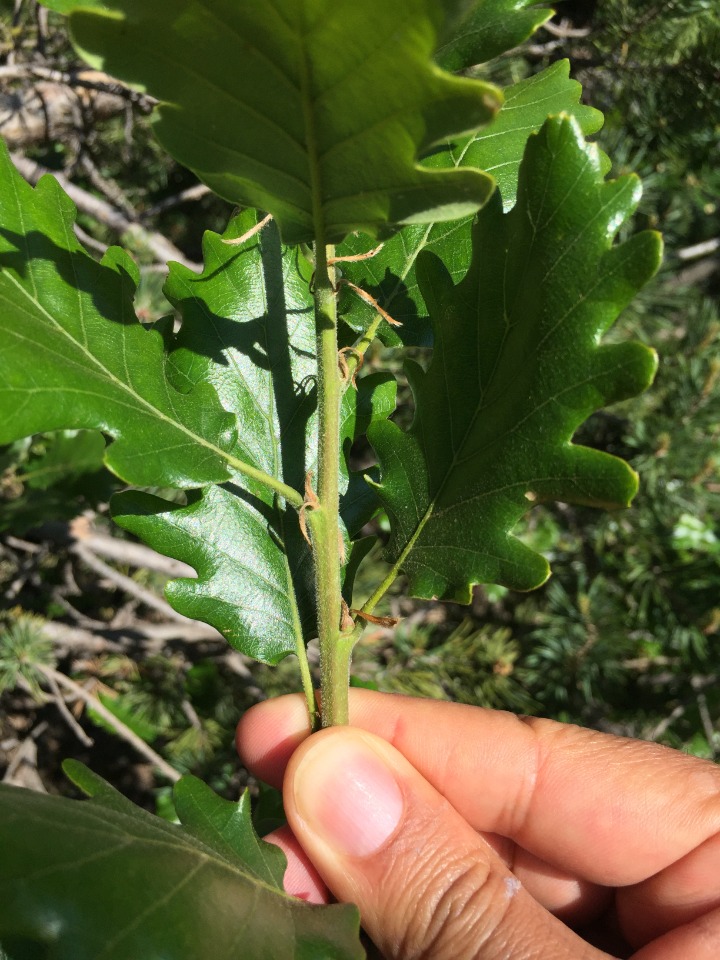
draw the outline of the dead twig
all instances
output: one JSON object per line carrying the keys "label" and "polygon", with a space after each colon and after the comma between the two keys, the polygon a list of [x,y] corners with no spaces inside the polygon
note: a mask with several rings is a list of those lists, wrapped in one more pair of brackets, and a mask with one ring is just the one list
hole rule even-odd
{"label": "dead twig", "polygon": [[151,763],[170,781],[175,782],[180,779],[180,774],[172,767],[142,739],[138,736],[109,710],[102,703],[98,698],[91,694],[79,684],[61,672],[49,667],[37,667],[48,680],[51,676],[58,685],[71,692],[81,699],[107,723],[114,729],[116,733]]}
{"label": "dead twig", "polygon": [[698,259],[709,256],[720,249],[720,237],[716,237],[687,247],[681,248],[676,252],[679,259],[685,261]]}
{"label": "dead twig", "polygon": [[548,21],[543,24],[543,28],[553,36],[558,38],[579,39],[585,38],[589,36],[591,32],[590,28],[574,28],[568,19],[563,19],[556,23]]}
{"label": "dead twig", "polygon": [[46,793],[47,791],[38,772],[37,765],[37,741],[48,728],[48,722],[42,722],[34,727],[27,737],[20,743],[10,761],[2,779],[3,783],[19,786],[39,792]]}
{"label": "dead twig", "polygon": [[144,210],[142,214],[143,219],[149,219],[178,206],[184,203],[197,201],[211,192],[209,187],[203,184],[199,183],[191,187],[187,188],[172,196],[165,198]]}
{"label": "dead twig", "polygon": [[174,578],[196,578],[196,573],[193,568],[183,562],[162,555],[148,547],[132,541],[124,540],[94,531],[91,527],[89,532],[85,532],[79,523],[75,522],[70,525],[69,533],[76,541],[85,544],[94,553],[133,567],[150,569]]}
{"label": "dead twig", "polygon": [[52,699],[68,726],[84,746],[89,747],[94,746],[94,741],[83,729],[77,721],[69,709],[64,699],[61,691],[55,678],[53,668],[45,667],[41,665],[37,665],[39,670],[43,674],[52,695]]}
{"label": "dead twig", "polygon": [[76,88],[110,94],[139,105],[143,112],[150,112],[158,101],[149,95],[136,91],[117,80],[104,73],[85,68],[75,72],[69,72],[36,63],[14,63],[0,66],[0,80],[8,81],[24,79],[33,79],[44,80],[59,86],[64,86],[72,89]]}
{"label": "dead twig", "polygon": [[173,620],[185,625],[193,622],[173,609],[167,602],[152,591],[144,587],[131,578],[119,572],[95,555],[88,545],[81,542],[77,542],[69,549],[85,564],[96,573],[105,578],[124,592],[140,600],[144,605],[161,613],[168,620]]}
{"label": "dead twig", "polygon": [[115,181],[102,175],[89,154],[85,152],[80,156],[80,165],[87,175],[90,182],[109,202],[123,213],[130,221],[135,222],[139,220],[138,214],[123,191]]}

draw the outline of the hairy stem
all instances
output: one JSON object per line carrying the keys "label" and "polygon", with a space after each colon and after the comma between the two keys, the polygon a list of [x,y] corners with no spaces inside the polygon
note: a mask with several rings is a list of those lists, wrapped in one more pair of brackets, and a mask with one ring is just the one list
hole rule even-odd
{"label": "hairy stem", "polygon": [[315,251],[315,277],[314,288],[318,377],[318,471],[317,504],[309,511],[308,522],[313,543],[318,611],[318,633],[320,652],[322,726],[348,724],[349,650],[341,637],[341,550],[339,506],[339,459],[340,455],[339,422],[341,391],[341,380],[338,365],[337,319],[334,271],[327,265],[334,249],[318,242]]}
{"label": "hairy stem", "polygon": [[343,392],[351,385],[353,375],[357,372],[362,359],[369,348],[375,340],[378,329],[382,321],[382,317],[378,312],[375,316],[371,324],[354,345],[353,350],[349,355],[347,361],[347,367],[348,371],[343,387]]}

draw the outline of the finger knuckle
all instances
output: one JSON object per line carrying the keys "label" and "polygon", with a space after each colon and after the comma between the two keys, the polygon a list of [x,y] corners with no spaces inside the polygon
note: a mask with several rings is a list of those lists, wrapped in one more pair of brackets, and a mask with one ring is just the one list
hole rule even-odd
{"label": "finger knuckle", "polygon": [[426,842],[409,864],[395,895],[402,907],[396,912],[398,936],[391,955],[398,960],[436,960],[477,957],[485,942],[495,936],[504,919],[514,890],[512,882],[498,866],[492,866],[474,851],[461,852]]}

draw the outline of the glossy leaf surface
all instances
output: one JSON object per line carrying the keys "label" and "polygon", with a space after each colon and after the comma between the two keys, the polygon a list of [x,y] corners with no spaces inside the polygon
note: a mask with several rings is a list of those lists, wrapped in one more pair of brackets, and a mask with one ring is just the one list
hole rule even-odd
{"label": "glossy leaf surface", "polygon": [[604,183],[596,147],[586,146],[576,125],[569,119],[553,118],[530,140],[523,163],[516,207],[503,217],[499,196],[480,213],[473,235],[473,260],[466,277],[457,286],[440,259],[426,253],[418,265],[420,287],[433,319],[436,346],[428,371],[407,365],[416,404],[415,420],[407,433],[391,423],[375,425],[369,434],[383,468],[380,495],[391,520],[392,534],[387,556],[407,573],[413,595],[469,601],[474,583],[491,582],[525,590],[541,585],[550,572],[546,560],[512,536],[513,527],[534,502],[550,499],[615,508],[630,503],[638,480],[625,461],[571,443],[576,429],[595,409],[640,392],[651,382],[657,364],[654,352],[636,342],[600,346],[600,340],[625,305],[658,268],[661,244],[656,233],[644,232],[617,246],[613,236],[638,203],[640,189],[634,176]]}
{"label": "glossy leaf surface", "polygon": [[[602,127],[602,116],[597,110],[580,104],[581,85],[569,77],[569,61],[559,61],[538,74],[506,88],[504,105],[494,121],[478,133],[436,153],[425,162],[429,166],[475,166],[485,169],[495,177],[506,210],[515,205],[519,168],[528,138],[541,127],[548,115],[563,113],[573,116],[587,136]],[[458,281],[467,271],[472,256],[471,239],[472,217],[457,222],[407,227],[387,241],[380,252],[370,260],[344,265],[343,270],[347,278],[366,288],[402,327],[394,328],[383,321],[379,334],[386,345],[408,344],[429,345],[432,341],[432,333],[425,303],[417,283],[415,264],[420,251],[429,250],[442,258],[454,280]],[[357,330],[366,328],[372,319],[371,307],[347,293],[341,302],[346,318]],[[344,254],[354,254],[368,248],[363,238],[349,238],[340,251]]]}
{"label": "glossy leaf surface", "polygon": [[554,14],[552,9],[535,5],[537,0],[475,0],[463,18],[454,25],[439,47],[436,56],[437,62],[447,70],[459,71],[487,61],[521,44],[540,26]]}
{"label": "glossy leaf surface", "polygon": [[164,347],[160,335],[141,326],[132,310],[137,274],[133,261],[116,248],[110,249],[100,265],[82,249],[73,232],[75,208],[52,177],[44,177],[33,190],[16,171],[4,146],[0,144],[0,335],[3,344],[0,371],[0,444],[35,433],[59,429],[98,429],[116,439],[106,452],[106,464],[127,483],[189,487],[230,477],[228,449],[233,445],[232,421],[223,410],[212,387],[204,382],[185,395],[172,388],[166,376]]}
{"label": "glossy leaf surface", "polygon": [[[237,248],[210,234],[205,241],[206,268],[200,276],[174,264],[166,290],[184,320],[177,336],[143,328],[132,311],[136,267],[116,249],[99,265],[80,247],[72,232],[74,209],[53,179],[47,178],[34,190],[19,177],[4,151],[0,159],[0,329],[6,344],[0,369],[0,441],[7,442],[41,430],[95,428],[117,438],[106,451],[106,464],[124,480],[138,486],[205,487],[189,493],[185,507],[134,490],[116,503],[117,519],[156,548],[194,565],[200,577],[170,585],[167,596],[182,613],[215,624],[237,648],[268,662],[276,662],[314,633],[314,593],[311,557],[298,527],[297,514],[266,483],[236,472],[242,466],[300,492],[316,459],[314,322],[309,288],[312,266],[299,254],[282,247],[274,226]],[[394,386],[390,377],[373,377],[347,393],[342,413],[346,447],[373,417],[387,416],[393,408]],[[354,479],[345,504],[349,523],[356,529],[371,514],[377,501],[367,486]],[[249,213],[232,224],[228,238],[244,233],[252,219]],[[339,468],[344,492],[349,480],[344,462]]]}
{"label": "glossy leaf surface", "polygon": [[183,827],[172,825],[135,806],[80,764],[68,763],[65,769],[92,800],[79,802],[0,785],[0,847],[3,861],[0,876],[0,940],[9,952],[55,960],[125,960],[129,958],[162,957],[166,960],[195,960],[211,953],[216,960],[280,960],[284,958],[358,960],[365,954],[359,944],[357,911],[351,906],[312,907],[284,894],[281,887],[286,859],[279,849],[258,839],[251,824],[248,800],[232,803],[215,795],[206,785],[189,776],[175,786],[175,804]]}
{"label": "glossy leaf surface", "polygon": [[428,171],[418,165],[418,155],[435,144],[477,128],[491,119],[501,102],[494,86],[442,72],[431,60],[438,38],[465,10],[464,0],[406,0],[402,3],[347,0],[278,0],[274,3],[220,0],[210,5],[195,0],[106,0],[107,13],[97,8],[71,14],[71,30],[82,54],[94,65],[160,99],[155,130],[166,149],[226,200],[272,212],[287,243],[310,241],[320,234],[333,243],[356,229],[375,234],[404,223],[452,219],[472,213],[486,200],[493,182],[477,169]]}
{"label": "glossy leaf surface", "polygon": [[[4,150],[0,159],[0,328],[5,344],[0,371],[0,440],[7,441],[32,433],[60,428],[97,428],[117,438],[106,452],[106,464],[125,481],[141,486],[194,487],[231,478],[235,466],[246,464],[273,480],[285,475],[279,428],[292,421],[294,479],[302,491],[305,437],[302,420],[311,415],[315,402],[305,388],[314,366],[309,267],[296,275],[297,261],[284,259],[277,239],[263,262],[257,244],[248,243],[250,263],[242,279],[232,269],[244,253],[211,236],[205,245],[210,267],[200,278],[178,266],[169,287],[186,317],[177,341],[141,326],[132,310],[136,267],[118,250],[111,251],[99,265],[79,246],[72,231],[74,209],[55,181],[46,177],[34,191],[17,175]],[[189,615],[216,624],[234,645],[272,663],[300,644],[303,623],[313,621],[308,554],[299,532],[295,510],[274,507],[275,493],[263,483],[245,478],[245,486],[208,487],[205,493],[190,492],[187,513],[198,536],[197,555],[217,572],[227,542],[241,559],[238,586],[227,600],[248,600],[243,609],[209,605],[198,580],[186,592],[198,591],[198,603],[190,603],[180,594],[178,604]],[[170,551],[178,534],[165,522],[158,548]],[[288,345],[287,318],[299,318],[292,352]],[[176,518],[180,515],[164,501],[156,501]],[[186,287],[197,280],[196,293],[187,294]],[[153,498],[133,492],[144,505]],[[211,312],[220,301],[226,313]],[[238,306],[248,290],[254,295]],[[165,349],[175,350],[170,364]]]}
{"label": "glossy leaf surface", "polygon": [[[283,247],[273,224],[238,247],[223,241],[244,234],[255,219],[250,212],[235,220],[223,238],[208,232],[204,242],[205,270],[199,275],[173,263],[165,291],[182,316],[182,327],[171,343],[170,378],[178,388],[192,393],[200,383],[212,383],[225,408],[234,414],[242,459],[297,490],[303,490],[307,473],[317,475],[314,305],[309,290],[312,267],[299,252]],[[158,550],[195,567],[199,578],[173,580],[165,590],[170,603],[186,616],[213,624],[237,648],[264,662],[274,663],[298,649],[315,630],[315,597],[311,554],[299,528],[296,510],[286,507],[266,486],[244,478],[242,485],[230,483],[190,495],[184,506],[136,490],[118,495],[111,502],[114,520]],[[358,390],[349,389],[344,396],[340,425],[346,455],[352,442],[374,420],[387,418],[395,406],[394,378],[378,374],[360,380]],[[363,525],[377,506],[376,494],[360,477],[349,478],[345,458],[340,466],[344,517],[352,533]]]}

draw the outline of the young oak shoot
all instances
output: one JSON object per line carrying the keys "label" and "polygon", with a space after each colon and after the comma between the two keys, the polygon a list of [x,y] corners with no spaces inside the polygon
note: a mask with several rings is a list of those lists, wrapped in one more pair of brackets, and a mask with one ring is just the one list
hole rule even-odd
{"label": "young oak shoot", "polygon": [[[626,462],[572,443],[577,429],[594,410],[644,390],[655,372],[655,354],[637,343],[602,344],[602,336],[659,264],[660,242],[653,232],[614,242],[640,198],[635,177],[606,180],[606,159],[583,138],[601,123],[597,112],[579,104],[579,89],[562,63],[503,91],[454,73],[516,45],[550,14],[523,0],[281,0],[260,4],[247,0],[46,0],[68,16],[76,45],[90,63],[159,99],[154,129],[167,150],[219,194],[244,208],[222,235],[205,234],[201,274],[171,263],[165,293],[182,323],[146,329],[133,312],[138,267],[117,248],[97,263],[74,237],[74,207],[51,178],[31,189],[0,151],[0,443],[55,429],[99,430],[109,439],[105,463],[130,486],[110,503],[115,521],[161,552],[192,565],[198,577],[171,581],[166,597],[180,613],[215,625],[235,648],[268,664],[296,653],[312,724],[317,710],[305,643],[320,640],[322,724],[346,723],[350,655],[394,579],[404,573],[412,596],[469,601],[474,583],[496,582],[527,591],[545,581],[549,565],[512,534],[520,518],[537,502],[552,499],[615,508],[630,504],[638,479]],[[282,894],[281,864],[254,839],[246,808],[227,807],[195,781],[182,779],[176,796],[183,829],[173,833],[147,822],[94,775],[72,768],[72,776],[92,799],[89,805],[35,799],[28,815],[0,788],[0,841],[10,867],[0,869],[0,939],[54,942],[58,959],[91,960],[104,936],[106,957],[200,955],[196,931],[204,931],[218,960],[232,960],[241,934],[247,955],[361,957],[354,911],[338,906],[329,922]],[[393,424],[396,380],[388,373],[359,371],[363,358],[376,338],[389,345],[435,344],[428,368],[407,364],[416,413],[408,431]],[[362,606],[353,599],[354,576],[373,541],[361,531],[381,508],[389,517],[388,571]],[[109,857],[78,877],[73,858],[87,819],[105,839]],[[366,435],[380,462],[366,477],[349,469],[349,448]],[[131,889],[116,897],[118,870],[146,876],[150,907]],[[207,869],[211,890],[191,909],[186,878]],[[173,502],[146,491],[152,486],[185,491]],[[52,809],[69,842],[52,845]],[[87,915],[110,917],[111,943]],[[36,869],[44,880],[31,888],[23,871]],[[84,906],[66,900],[71,887]],[[234,906],[224,917],[229,888]]]}
{"label": "young oak shoot", "polygon": [[[545,127],[526,158],[518,188],[505,182],[506,215],[497,196],[469,232],[473,212],[487,201],[493,181],[474,166],[502,94],[484,83],[453,76],[432,63],[433,47],[443,38],[447,56],[466,7],[451,1],[225,4],[203,18],[190,2],[115,0],[86,8],[76,3],[69,19],[76,42],[88,60],[159,98],[157,136],[221,194],[243,205],[265,208],[275,221],[259,234],[253,216],[241,218],[222,243],[206,238],[206,269],[199,277],[173,264],[166,292],[184,320],[178,336],[130,327],[134,267],[117,252],[96,265],[68,236],[69,204],[48,184],[8,192],[4,220],[34,264],[15,268],[36,328],[23,341],[11,340],[16,384],[3,440],[55,427],[96,428],[115,438],[106,461],[132,486],[166,484],[193,490],[183,508],[137,491],[115,497],[112,512],[119,523],[199,571],[197,581],[175,581],[167,596],[184,613],[216,624],[233,644],[268,663],[295,651],[300,662],[310,717],[315,704],[304,644],[317,634],[321,652],[322,723],[346,723],[349,656],[365,620],[344,611],[353,600],[344,575],[357,532],[381,502],[392,524],[387,556],[392,566],[361,611],[371,615],[387,588],[402,570],[416,596],[468,599],[474,583],[496,581],[528,590],[547,578],[547,565],[511,535],[531,496],[618,506],[630,502],[635,479],[626,464],[572,446],[573,433],[601,405],[638,392],[652,379],[652,353],[636,345],[597,347],[597,339],[657,264],[657,241],[649,234],[632,246],[632,277],[617,267],[612,233],[630,212],[638,190],[603,184],[603,166],[567,118]],[[387,421],[394,387],[389,375],[361,378],[357,396],[347,388],[359,362],[390,314],[363,306],[365,324],[344,361],[338,336],[337,262],[345,260],[360,290],[379,274],[399,275],[396,238],[365,258],[353,234],[394,236],[413,250],[397,282],[418,292],[416,307],[427,310],[437,348],[428,372],[410,368],[417,418],[407,435]],[[383,478],[371,485],[348,475],[345,455],[357,433],[366,432],[379,455]],[[552,97],[592,127],[566,75],[547,77]],[[444,221],[463,237],[442,269],[427,248],[445,252]],[[500,111],[497,134],[520,153],[528,132],[520,140]],[[538,115],[525,90],[508,91],[516,114]],[[47,358],[48,382],[41,395],[33,390],[37,355]],[[60,315],[46,275],[55,271],[69,309]],[[246,54],[233,72],[222,67],[240,37]],[[457,144],[433,154],[425,164],[416,158],[435,142]],[[417,337],[420,310],[395,336]],[[286,244],[312,243],[312,262]],[[76,392],[77,370],[97,386]],[[147,44],[157,39],[164,58],[147,57]],[[7,233],[9,269],[19,245]],[[214,134],[221,112],[226,133],[221,145]],[[597,271],[591,289],[583,289],[590,263]],[[378,35],[401,39],[390,49],[375,40]],[[48,210],[64,209],[62,223],[51,223]],[[327,52],[343,41],[347,57]]]}

